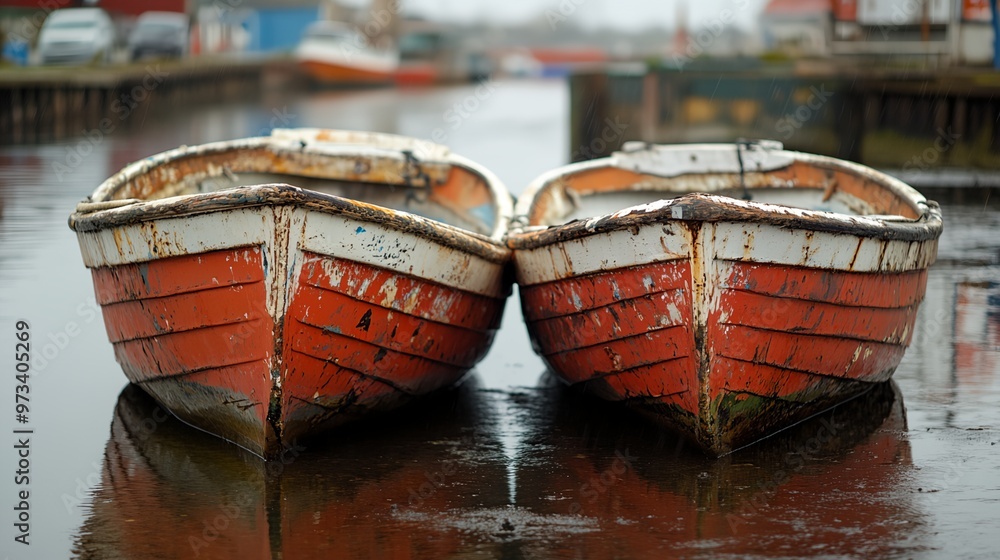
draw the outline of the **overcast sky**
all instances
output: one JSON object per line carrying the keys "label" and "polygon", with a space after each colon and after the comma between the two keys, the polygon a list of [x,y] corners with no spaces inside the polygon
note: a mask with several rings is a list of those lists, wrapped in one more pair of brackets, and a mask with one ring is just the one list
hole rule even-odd
{"label": "overcast sky", "polygon": [[[567,18],[586,28],[605,26],[626,30],[632,30],[655,26],[674,28],[676,23],[678,7],[682,0],[562,0],[565,10],[572,13]],[[429,19],[468,22],[489,20],[501,23],[518,23],[543,17],[547,9],[559,14],[561,0],[402,0],[406,14],[423,15]],[[696,29],[718,19],[723,10],[728,8],[734,12],[733,23],[745,28],[754,26],[761,11],[767,0],[685,0],[688,16],[689,28]],[[356,6],[368,4],[370,0],[342,0],[347,4]]]}

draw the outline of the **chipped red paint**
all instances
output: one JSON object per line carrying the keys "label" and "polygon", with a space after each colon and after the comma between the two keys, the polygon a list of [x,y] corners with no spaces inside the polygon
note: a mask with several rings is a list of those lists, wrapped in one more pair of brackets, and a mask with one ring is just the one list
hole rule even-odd
{"label": "chipped red paint", "polygon": [[804,395],[817,393],[817,376],[850,381],[880,382],[889,379],[911,339],[918,306],[926,284],[926,270],[890,275],[733,263],[720,297],[719,311],[710,314],[708,335],[710,361],[709,398],[713,403],[725,394],[748,395],[801,401]]}
{"label": "chipped red paint", "polygon": [[605,306],[618,301],[675,289],[690,289],[690,266],[686,259],[636,267],[626,271],[617,271],[570,277],[564,280],[543,284],[521,285],[519,289],[525,315],[528,320],[537,320],[571,314],[582,310]]}
{"label": "chipped red paint", "polygon": [[[108,337],[127,376],[183,420],[271,459],[303,438],[375,410],[386,409],[459,381],[488,351],[499,325],[511,282],[503,272],[511,254],[501,241],[510,217],[510,195],[490,172],[440,146],[402,137],[361,132],[303,129],[277,131],[270,137],[178,148],[134,163],[106,181],[70,217],[103,310]],[[305,176],[319,190],[306,190],[276,181],[294,181]],[[240,178],[274,183],[238,185]]]}
{"label": "chipped red paint", "polygon": [[[303,284],[337,292],[358,300],[379,304],[392,309],[402,310],[409,315],[468,329],[484,331],[499,328],[503,306],[497,308],[495,299],[466,292],[459,292],[438,284],[360,264],[342,260],[337,261],[337,276],[324,272],[324,259],[316,255],[306,255],[302,271]],[[403,297],[389,299],[387,307],[383,289],[391,276],[396,292]]]}
{"label": "chipped red paint", "polygon": [[[828,395],[855,394],[861,389],[851,381],[877,382],[889,379],[909,343],[926,280],[926,270],[891,275],[797,268],[751,263],[727,263],[731,269],[710,315],[700,348],[692,327],[695,323],[691,301],[692,269],[688,261],[669,262],[597,273],[522,288],[523,308],[531,336],[551,370],[569,383],[579,385],[610,400],[625,401],[661,420],[665,410],[673,410],[667,424],[688,428],[705,448],[718,452],[784,426],[788,421],[787,413],[775,414],[770,419],[751,413],[718,414],[720,400],[727,396],[739,403],[751,396],[807,404]],[[698,402],[702,393],[716,412],[706,419]],[[713,447],[716,434],[726,434],[725,447]],[[837,386],[837,377],[849,383]],[[652,270],[659,281],[650,282]],[[712,435],[697,435],[707,429]]]}
{"label": "chipped red paint", "polygon": [[[846,162],[769,148],[697,145],[693,146],[637,146],[606,159],[576,164],[545,174],[519,200],[508,244],[514,251],[524,315],[536,349],[559,378],[613,401],[624,401],[659,422],[680,431],[710,453],[719,455],[762,438],[889,379],[909,344],[941,230],[940,210],[911,188],[887,176]],[[587,218],[574,212],[624,200],[635,206],[605,208],[612,213]],[[757,158],[752,172],[743,173],[736,151]],[[745,183],[750,201],[701,192],[742,192]],[[826,210],[833,204],[843,213]]]}
{"label": "chipped red paint", "polygon": [[685,324],[685,317],[690,317],[690,302],[682,288],[626,300],[574,314],[533,322],[531,326],[539,343],[551,353],[560,353],[603,343],[611,339],[621,339]]}
{"label": "chipped red paint", "polygon": [[732,270],[724,285],[728,288],[785,298],[852,306],[884,308],[899,308],[917,304],[921,301],[926,290],[927,270],[923,269],[898,274],[856,273],[845,274],[840,272],[770,264],[732,262]]}
{"label": "chipped red paint", "polygon": [[[219,433],[250,449],[267,449],[269,398],[275,386],[280,387],[282,437],[288,439],[308,435],[322,425],[330,428],[369,410],[389,408],[411,398],[455,383],[484,356],[493,341],[505,300],[485,297],[350,261],[307,253],[281,329],[276,331],[267,311],[260,250],[237,249],[96,269],[92,272],[111,342],[129,379],[168,401],[177,401],[172,409],[183,419],[198,426],[216,426]],[[167,380],[189,385],[190,400],[172,398],[159,386]],[[207,392],[213,404],[222,392],[222,402],[231,406],[239,419],[231,421],[198,396]],[[281,355],[272,355],[276,341],[283,341]]]}
{"label": "chipped red paint", "polygon": [[722,295],[721,307],[731,309],[723,323],[727,325],[741,325],[780,331],[899,344],[909,344],[917,309],[917,303],[904,307],[886,308],[840,305],[784,297],[778,298],[734,290],[725,290]]}
{"label": "chipped red paint", "polygon": [[[711,351],[716,355],[759,364],[786,368],[814,374],[868,381],[884,381],[899,362],[905,349],[903,346],[870,342],[860,342],[844,337],[825,337],[796,333],[777,332],[743,326],[719,325],[714,333],[709,335],[712,339]],[[858,360],[862,357],[871,359]]]}
{"label": "chipped red paint", "polygon": [[[146,263],[97,268],[92,271],[95,288],[115,355],[129,379],[163,400],[170,402],[175,413],[187,422],[200,426],[213,426],[244,447],[261,449],[265,447],[266,420],[271,389],[271,370],[274,327],[265,305],[266,294],[261,253],[257,248],[242,248],[157,260]],[[213,396],[221,395],[227,414],[218,414]],[[186,398],[177,397],[170,385],[183,384]]]}
{"label": "chipped red paint", "polygon": [[549,366],[571,384],[580,384],[610,400],[623,400],[652,397],[677,406],[692,415],[697,415],[695,341],[690,327],[691,301],[690,262],[678,260],[569,278],[544,284],[521,287],[522,306],[529,332]]}
{"label": "chipped red paint", "polygon": [[[751,263],[728,263],[730,271],[708,324],[701,351],[692,332],[691,267],[688,261],[669,262],[609,271],[522,288],[524,313],[533,339],[552,370],[570,384],[577,384],[610,400],[627,401],[656,416],[669,406],[688,419],[671,419],[670,424],[694,426],[700,421],[699,394],[705,390],[708,402],[717,403],[727,395],[741,402],[750,396],[804,403],[826,394],[858,390],[851,385],[837,386],[835,380],[881,382],[890,377],[912,336],[917,310],[926,282],[926,270],[892,275],[821,270]],[[751,425],[757,434],[780,428],[788,419],[780,414],[769,420],[735,413],[712,419],[714,431],[733,435]]]}
{"label": "chipped red paint", "polygon": [[455,383],[485,355],[493,340],[505,300],[484,297],[357,263],[307,253],[300,278],[286,314],[282,398],[283,427],[287,438],[310,431],[319,417],[333,424],[343,420],[332,413],[351,407],[360,411],[394,406],[397,402]]}

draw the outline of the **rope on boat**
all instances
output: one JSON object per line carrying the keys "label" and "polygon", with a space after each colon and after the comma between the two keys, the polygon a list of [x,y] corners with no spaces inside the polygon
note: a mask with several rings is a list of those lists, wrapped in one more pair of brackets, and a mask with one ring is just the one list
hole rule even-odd
{"label": "rope on boat", "polygon": [[[422,167],[420,161],[414,154],[412,150],[402,150],[401,152],[405,159],[404,175],[403,179],[406,186],[410,188],[406,194],[406,200],[408,206],[413,200],[420,204],[427,202],[429,195],[428,189],[432,186],[431,178]],[[423,185],[415,184],[413,179],[422,179]],[[421,191],[416,188],[421,186],[425,188]],[[411,166],[416,172],[410,171]]]}
{"label": "rope on boat", "polygon": [[[766,152],[770,150],[782,150],[783,146],[780,142],[771,140],[751,140],[740,138],[735,141],[737,160],[739,165],[740,177],[740,186],[743,192],[743,199],[748,201],[753,200],[746,185],[745,172],[745,168],[742,153],[745,148],[747,151],[762,150]],[[761,165],[758,162],[758,172]]]}
{"label": "rope on boat", "polygon": [[76,212],[82,214],[118,208],[143,202],[143,200],[131,198],[133,199],[114,200],[95,202],[84,201],[79,203],[76,208]]}
{"label": "rope on boat", "polygon": [[740,139],[736,140],[736,153],[739,166],[740,180],[740,185],[743,192],[743,199],[748,201],[752,200],[747,188],[745,178],[745,171],[742,156],[742,151],[743,147],[749,147],[752,142]]}

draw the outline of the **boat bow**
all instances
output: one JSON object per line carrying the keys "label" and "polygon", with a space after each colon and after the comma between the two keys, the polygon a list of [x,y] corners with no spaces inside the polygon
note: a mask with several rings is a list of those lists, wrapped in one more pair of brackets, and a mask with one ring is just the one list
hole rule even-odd
{"label": "boat bow", "polygon": [[[773,149],[744,150],[738,146],[641,147],[606,159],[570,165],[538,179],[518,204],[510,238],[524,314],[535,345],[552,370],[568,383],[584,386],[612,400],[625,402],[684,433],[712,454],[722,454],[816,413],[890,377],[909,342],[926,282],[926,268],[934,262],[942,226],[940,209],[905,184],[875,171],[840,160]],[[624,209],[590,216],[595,209],[617,206]]]}

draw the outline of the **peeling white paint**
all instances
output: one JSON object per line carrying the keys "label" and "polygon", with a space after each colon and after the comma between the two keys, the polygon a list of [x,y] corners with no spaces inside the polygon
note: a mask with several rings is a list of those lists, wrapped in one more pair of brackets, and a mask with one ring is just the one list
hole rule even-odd
{"label": "peeling white paint", "polygon": [[[304,250],[354,261],[419,277],[454,288],[492,297],[502,297],[507,293],[503,285],[502,265],[440,244],[411,233],[399,231],[378,223],[364,222],[340,215],[311,212],[307,221],[301,247]],[[366,234],[361,236],[354,234],[359,226],[366,230]]]}
{"label": "peeling white paint", "polygon": [[384,296],[381,303],[381,306],[391,308],[396,300],[397,291],[396,280],[396,276],[390,276],[383,284],[378,292]]}
{"label": "peeling white paint", "polygon": [[[514,253],[519,283],[530,285],[601,271],[688,257],[689,249],[685,236],[680,233],[680,224],[648,224],[640,227],[638,234],[625,230],[596,234],[530,250],[519,250]],[[663,227],[676,230],[675,234],[663,236]]]}

